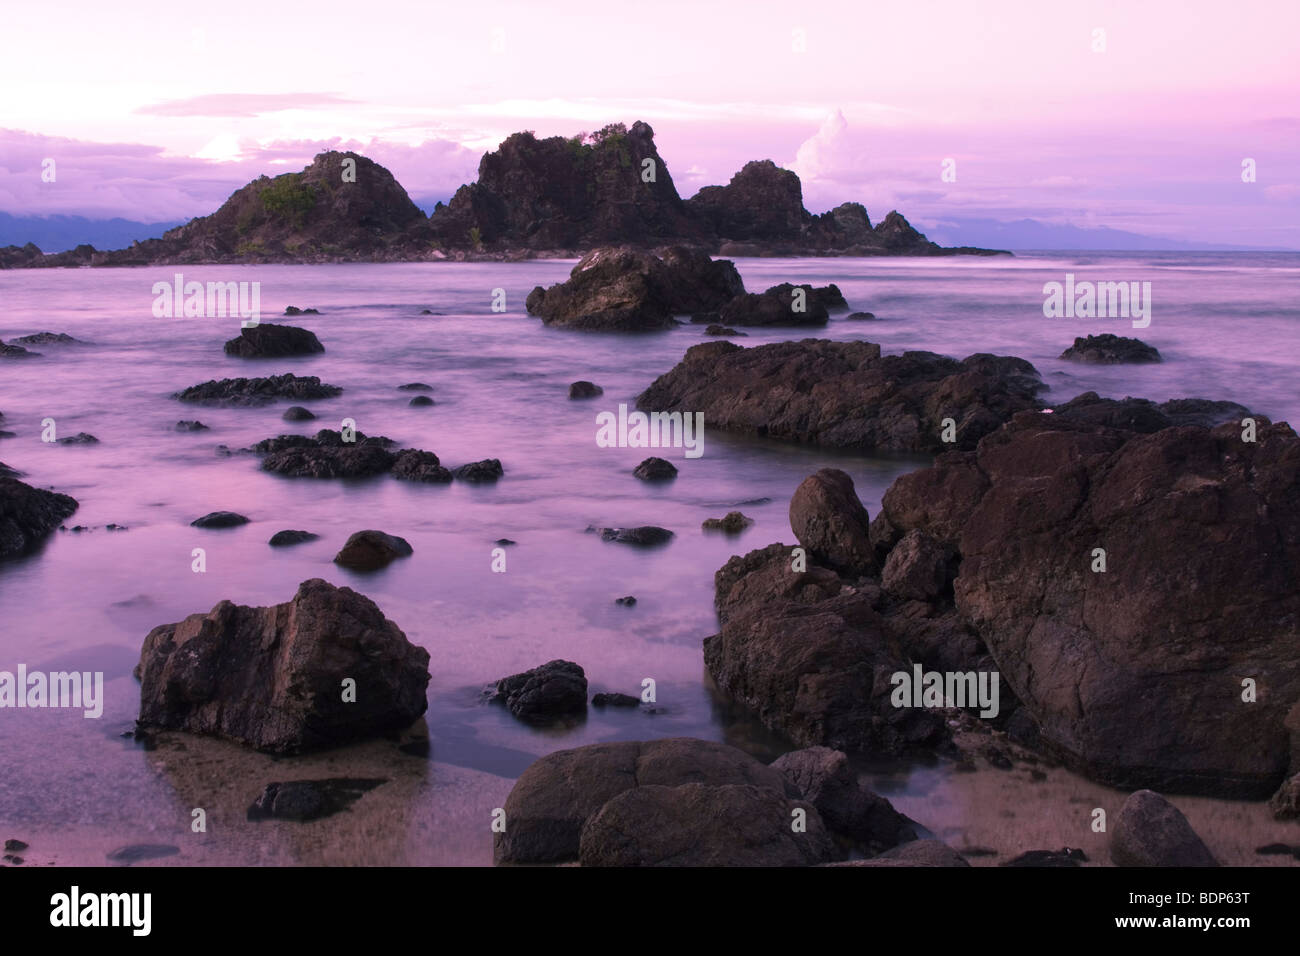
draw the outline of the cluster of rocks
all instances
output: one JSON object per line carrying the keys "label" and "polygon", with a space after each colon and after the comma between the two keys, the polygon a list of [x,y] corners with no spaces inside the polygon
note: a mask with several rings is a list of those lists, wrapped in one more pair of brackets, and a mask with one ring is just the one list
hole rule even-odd
{"label": "cluster of rocks", "polygon": [[820,288],[783,283],[758,294],[747,293],[732,261],[713,259],[696,249],[675,245],[650,252],[626,246],[598,248],[585,255],[573,269],[568,280],[547,288],[535,287],[525,300],[528,313],[539,316],[545,325],[589,331],[654,331],[677,325],[676,315],[690,315],[692,323],[707,324],[711,335],[739,334],[726,326],[825,326],[831,310],[848,309],[842,293],[835,285]]}
{"label": "cluster of rocks", "polygon": [[174,394],[173,398],[183,402],[224,407],[255,407],[268,405],[280,399],[300,401],[335,397],[342,394],[343,388],[322,383],[317,376],[298,376],[286,373],[279,376],[212,380],[192,386]]}
{"label": "cluster of rocks", "polygon": [[282,435],[264,440],[241,451],[262,456],[261,469],[290,477],[332,478],[356,478],[388,474],[400,480],[427,483],[448,483],[456,479],[472,483],[491,482],[503,476],[504,470],[499,459],[487,459],[462,465],[453,470],[444,467],[436,453],[419,449],[393,450],[394,441],[384,436],[369,436],[359,430],[345,437],[343,432],[331,429],[321,429],[314,436]]}

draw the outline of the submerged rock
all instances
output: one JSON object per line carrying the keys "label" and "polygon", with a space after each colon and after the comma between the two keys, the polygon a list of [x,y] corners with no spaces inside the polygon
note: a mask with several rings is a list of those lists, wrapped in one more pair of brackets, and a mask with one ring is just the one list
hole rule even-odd
{"label": "submerged rock", "polygon": [[39,357],[41,353],[32,352],[21,346],[9,344],[0,341],[0,358],[9,359],[21,359],[26,358]]}
{"label": "submerged rock", "polygon": [[319,311],[314,308],[308,308],[304,309],[293,306],[287,306],[283,315],[289,316],[306,315],[320,315]]}
{"label": "submerged rock", "polygon": [[266,819],[281,819],[303,822],[319,819],[343,811],[369,791],[385,783],[388,779],[333,778],[321,780],[302,780],[268,784],[247,811],[246,817],[250,822]]}
{"label": "submerged rock", "polygon": [[570,383],[568,397],[571,399],[582,399],[600,396],[604,391],[602,388],[589,381],[582,380]]}
{"label": "submerged rock", "polygon": [[409,400],[408,405],[411,407],[427,407],[434,406],[435,402],[431,397],[424,395],[417,395]]}
{"label": "submerged rock", "polygon": [[190,526],[200,528],[227,528],[234,527],[249,523],[250,519],[240,514],[227,511],[217,511],[205,515],[191,522]]}
{"label": "submerged rock", "polygon": [[320,535],[302,530],[283,530],[276,533],[269,539],[268,544],[273,547],[286,547],[317,540]]}
{"label": "submerged rock", "polygon": [[456,468],[453,472],[454,478],[473,483],[493,482],[503,476],[504,472],[501,463],[498,459],[486,459],[481,461],[469,463]]}
{"label": "submerged rock", "polygon": [[269,324],[260,324],[256,326],[242,328],[239,336],[224,343],[224,350],[227,355],[245,358],[275,358],[316,354],[326,351],[315,334],[309,330],[292,326]]}
{"label": "submerged rock", "polygon": [[413,383],[409,383],[398,386],[398,390],[407,391],[416,391],[425,392],[433,390],[431,386],[424,383],[417,382]]}
{"label": "submerged rock", "polygon": [[590,527],[586,530],[600,534],[601,540],[643,546],[653,546],[667,543],[675,534],[666,529],[655,526],[641,526],[632,528],[600,528]]}
{"label": "submerged rock", "polygon": [[[194,614],[180,622],[157,627],[146,637],[136,672],[142,683],[139,725],[225,737],[270,753],[294,753],[342,744],[406,727],[425,712],[429,654],[415,645],[368,598],[348,588],[338,588],[319,578],[303,582],[291,601],[270,607],[244,607],[222,600],[207,614]],[[345,700],[343,680],[355,681],[355,700]]]}
{"label": "submerged rock", "polygon": [[714,518],[706,519],[702,524],[702,530],[718,530],[730,535],[738,534],[754,524],[754,519],[748,517],[738,510],[727,513],[723,518]]}
{"label": "submerged rock", "polygon": [[650,457],[641,462],[633,471],[634,476],[643,481],[656,482],[670,480],[677,476],[678,470],[673,464],[662,458],[656,457]]}
{"label": "submerged rock", "polygon": [[351,535],[343,547],[334,558],[334,563],[356,571],[375,571],[383,568],[398,558],[410,556],[414,551],[406,539],[371,529],[357,532]]}
{"label": "submerged rock", "polygon": [[393,476],[399,480],[429,483],[450,483],[453,479],[452,472],[441,465],[438,457],[435,453],[414,449],[408,449],[398,452],[391,470]]}
{"label": "submerged rock", "polygon": [[82,344],[79,340],[65,333],[55,333],[44,331],[39,333],[29,334],[12,339],[9,341],[23,345],[46,345],[69,344]]}
{"label": "submerged rock", "polygon": [[297,376],[287,373],[282,375],[262,378],[241,378],[213,380],[189,387],[171,397],[183,402],[220,406],[253,407],[267,405],[278,399],[307,400],[334,397],[342,394],[342,388],[321,383],[317,376]]}
{"label": "submerged rock", "polygon": [[307,408],[300,406],[291,406],[282,414],[282,419],[286,421],[305,421],[314,420],[318,417]]}
{"label": "submerged rock", "polygon": [[711,427],[860,451],[882,450],[938,452],[970,448],[1017,412],[1041,407],[1034,396],[1045,387],[1033,366],[1021,359],[980,354],[958,361],[924,351],[882,356],[878,345],[863,341],[841,342],[809,339],[745,348],[723,340],[692,346],[677,366],[659,378],[637,398],[638,410],[702,412]]}
{"label": "submerged rock", "polygon": [[82,445],[99,444],[99,440],[94,435],[84,432],[80,432],[74,435],[57,439],[56,443],[64,445]]}
{"label": "submerged rock", "polygon": [[[768,289],[760,294],[740,294],[723,306],[719,314],[720,324],[731,326],[821,326],[827,323],[829,316],[828,309],[811,285],[792,286],[786,283]],[[803,294],[796,295],[796,288]]]}
{"label": "submerged rock", "polygon": [[625,708],[638,707],[641,702],[639,697],[621,693],[596,693],[591,700],[592,705],[598,707],[621,707]]}
{"label": "submerged rock", "polygon": [[77,510],[78,502],[70,496],[33,487],[0,472],[0,559],[15,557],[31,550]]}
{"label": "submerged rock", "polygon": [[570,661],[553,660],[536,668],[499,680],[490,701],[503,704],[516,718],[531,723],[547,723],[569,715],[585,712],[587,704],[587,681],[582,667]]}
{"label": "submerged rock", "polygon": [[1161,362],[1161,357],[1157,349],[1137,339],[1118,336],[1108,333],[1075,338],[1073,346],[1061,353],[1060,359],[1093,364],[1140,363]]}
{"label": "submerged rock", "polygon": [[176,431],[191,432],[210,430],[208,426],[197,420],[182,420],[177,422],[174,427]]}

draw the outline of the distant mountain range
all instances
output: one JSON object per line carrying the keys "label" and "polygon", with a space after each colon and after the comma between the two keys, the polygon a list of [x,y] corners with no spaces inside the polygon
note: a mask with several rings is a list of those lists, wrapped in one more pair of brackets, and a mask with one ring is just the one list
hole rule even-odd
{"label": "distant mountain range", "polygon": [[1032,250],[1055,251],[1293,251],[1281,248],[1177,240],[1150,236],[1104,227],[1081,227],[1069,224],[1051,224],[1028,218],[1008,222],[987,218],[944,219],[929,229],[929,235],[937,242],[958,245],[988,245],[1013,251]]}
{"label": "distant mountain range", "polygon": [[133,242],[162,236],[166,231],[179,225],[181,221],[146,223],[121,218],[93,219],[75,215],[29,216],[17,217],[0,211],[0,246],[34,244],[46,252],[57,253],[72,249],[78,245],[89,244],[99,248],[116,248],[126,246]]}

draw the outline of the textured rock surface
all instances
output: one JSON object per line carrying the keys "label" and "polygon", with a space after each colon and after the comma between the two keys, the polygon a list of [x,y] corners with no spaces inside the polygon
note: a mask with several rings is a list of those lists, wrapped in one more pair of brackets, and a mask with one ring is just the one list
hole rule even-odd
{"label": "textured rock surface", "polygon": [[1118,866],[1153,867],[1210,867],[1218,865],[1213,856],[1191,827],[1182,813],[1161,796],[1149,790],[1140,790],[1130,795],[1111,823],[1110,853],[1112,861]]}
{"label": "textured rock surface", "polygon": [[18,556],[34,548],[64,520],[72,515],[78,509],[78,502],[70,496],[35,488],[11,476],[7,478],[0,469],[0,559]]}

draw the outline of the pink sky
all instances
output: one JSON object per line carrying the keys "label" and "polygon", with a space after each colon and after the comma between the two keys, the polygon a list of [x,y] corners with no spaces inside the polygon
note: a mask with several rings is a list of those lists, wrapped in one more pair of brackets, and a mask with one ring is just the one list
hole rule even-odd
{"label": "pink sky", "polygon": [[[896,206],[921,226],[959,217],[1024,218],[1124,229],[1165,237],[1300,247],[1300,3],[1272,2],[928,2],[827,4],[778,2],[533,3],[319,2],[309,6],[237,0],[194,12],[170,2],[127,0],[120,4],[11,5],[6,11],[6,54],[0,58],[0,210],[17,215],[60,213],[151,220],[180,219],[211,212],[232,189],[259,174],[297,170],[324,147],[353,147],[389,167],[416,199],[445,196],[473,177],[479,156],[515,129],[570,135],[615,121],[647,120],[682,194],[725,181],[748,159],[769,158],[801,173],[807,205],[815,212],[846,200],[862,201],[875,219]],[[1244,158],[1256,159],[1258,182],[1241,183]],[[57,182],[40,181],[45,157],[57,160]],[[956,160],[956,182],[940,179],[946,158]],[[1104,30],[1105,52],[1094,52],[1096,29]]]}

